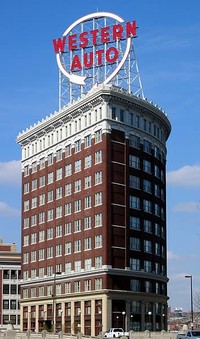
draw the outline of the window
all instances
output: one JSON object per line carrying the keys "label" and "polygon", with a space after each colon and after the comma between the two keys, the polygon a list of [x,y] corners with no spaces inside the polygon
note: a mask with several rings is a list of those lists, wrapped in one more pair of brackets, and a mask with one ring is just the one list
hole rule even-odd
{"label": "window", "polygon": [[102,182],[102,171],[99,171],[95,173],[95,184],[98,185],[96,184],[101,184]]}
{"label": "window", "polygon": [[151,154],[151,143],[149,141],[145,140],[144,139],[143,149],[144,151]]}
{"label": "window", "polygon": [[53,228],[51,227],[47,229],[47,240],[52,239],[53,239]]}
{"label": "window", "polygon": [[137,189],[140,189],[140,178],[136,176],[130,175],[129,176],[129,183],[130,187]]}
{"label": "window", "polygon": [[102,289],[102,278],[98,278],[96,279],[95,280],[95,290]]}
{"label": "window", "polygon": [[45,194],[41,194],[39,197],[39,204],[40,206],[45,204]]}
{"label": "window", "polygon": [[81,290],[81,286],[80,281],[75,281],[74,284],[74,292],[80,292]]}
{"label": "window", "polygon": [[78,212],[81,211],[81,199],[77,200],[74,202],[74,212]]}
{"label": "window", "polygon": [[35,244],[37,241],[37,233],[32,233],[31,236],[31,244]]}
{"label": "window", "polygon": [[48,184],[53,183],[53,172],[49,172],[51,173],[48,173]]}
{"label": "window", "polygon": [[76,240],[74,243],[74,252],[76,253],[77,252],[81,252],[81,240]]}
{"label": "window", "polygon": [[62,178],[62,168],[60,168],[56,170],[56,180],[61,180]]}
{"label": "window", "polygon": [[118,119],[122,122],[124,122],[124,110],[122,109],[120,109],[120,114],[119,118],[121,119]]}
{"label": "window", "polygon": [[95,132],[95,143],[97,143],[101,141],[102,141],[102,130],[99,130]]}
{"label": "window", "polygon": [[72,165],[71,164],[67,164],[65,167],[65,176],[70,176],[72,173]]}
{"label": "window", "polygon": [[75,144],[75,153],[79,152],[80,150],[81,152],[81,139],[80,139],[76,141]]}
{"label": "window", "polygon": [[130,208],[139,209],[140,209],[140,199],[139,197],[131,196],[129,198],[129,204]]}
{"label": "window", "polygon": [[84,239],[84,249],[87,250],[91,250],[92,246],[92,241],[91,237],[88,237]]}
{"label": "window", "polygon": [[140,292],[140,281],[137,279],[131,279],[130,284],[130,288],[131,290],[136,292]]}
{"label": "window", "polygon": [[40,212],[39,215],[39,224],[46,222],[45,221],[45,212]]}
{"label": "window", "polygon": [[48,155],[48,165],[54,164],[53,163],[53,153],[52,153]]}
{"label": "window", "polygon": [[66,157],[71,155],[71,145],[67,145],[66,148],[66,149],[65,153]]}
{"label": "window", "polygon": [[151,261],[145,260],[144,261],[144,271],[147,272],[151,273],[152,271],[152,265]]}
{"label": "window", "polygon": [[31,262],[36,262],[37,258],[36,260],[36,251],[32,251],[31,254]]}
{"label": "window", "polygon": [[62,149],[60,149],[56,151],[56,161],[58,161],[62,160]]}
{"label": "window", "polygon": [[136,271],[140,271],[140,259],[130,258],[130,269]]}
{"label": "window", "polygon": [[95,227],[102,226],[102,213],[98,213],[96,214],[95,215]]}
{"label": "window", "polygon": [[53,209],[49,209],[47,212],[47,221],[53,220]]}
{"label": "window", "polygon": [[92,260],[90,257],[89,259],[85,259],[85,270],[87,271],[92,269]]}
{"label": "window", "polygon": [[71,262],[66,262],[65,265],[65,273],[71,273]]}
{"label": "window", "polygon": [[140,251],[141,249],[140,239],[139,238],[131,237],[130,238],[130,250],[133,250]]}
{"label": "window", "polygon": [[95,258],[95,268],[102,268],[102,256],[98,256],[96,257]]}
{"label": "window", "polygon": [[89,136],[88,134],[85,138],[85,148],[89,147],[90,145],[91,147],[91,133]]}
{"label": "window", "polygon": [[28,246],[29,244],[29,235],[25,235],[24,237],[23,246]]}
{"label": "window", "polygon": [[62,225],[58,225],[57,227],[56,225],[56,237],[61,237],[62,235]]}
{"label": "window", "polygon": [[90,208],[91,208],[91,203],[92,199],[91,201],[91,196],[86,196],[85,199],[85,209]]}
{"label": "window", "polygon": [[85,178],[85,188],[90,188],[92,185],[92,179],[91,175],[87,176]]}
{"label": "window", "polygon": [[116,108],[114,107],[112,107],[112,119],[115,120],[116,120],[117,117],[116,112]]}
{"label": "window", "polygon": [[80,232],[81,230],[81,219],[77,219],[79,220],[75,220],[74,225],[74,232]]}
{"label": "window", "polygon": [[129,143],[130,147],[131,147],[135,148],[140,149],[140,137],[139,137],[135,135],[130,135],[129,139]]}
{"label": "window", "polygon": [[158,223],[155,223],[155,235],[160,236],[161,232],[159,231],[161,231],[160,226]]}
{"label": "window", "polygon": [[24,167],[24,176],[30,175],[29,174],[29,165],[28,165]]}
{"label": "window", "polygon": [[85,217],[84,220],[84,227],[85,231],[86,229],[90,229],[91,227],[91,219],[92,221],[91,216],[87,216],[89,217]]}
{"label": "window", "polygon": [[24,228],[24,229],[29,228],[29,218],[25,218],[24,221],[24,226],[23,224]]}
{"label": "window", "polygon": [[144,230],[145,232],[152,233],[152,222],[149,220],[144,219]]}
{"label": "window", "polygon": [[77,172],[81,171],[81,160],[80,159],[76,161],[75,162],[75,172]]}
{"label": "window", "polygon": [[95,248],[99,248],[102,247],[102,235],[96,235],[95,238]]}
{"label": "window", "polygon": [[3,300],[3,309],[4,309],[8,310],[9,308],[9,300]]}
{"label": "window", "polygon": [[91,167],[92,163],[92,159],[91,155],[89,155],[85,157],[85,168],[87,168]]}
{"label": "window", "polygon": [[140,230],[140,218],[136,217],[130,216],[130,228],[136,230]]}
{"label": "window", "polygon": [[62,187],[58,187],[57,189],[56,187],[56,199],[58,199],[62,198]]}
{"label": "window", "polygon": [[155,243],[155,255],[161,256],[160,255],[160,244],[159,243]]}
{"label": "window", "polygon": [[25,200],[27,201],[24,201],[24,211],[28,211],[29,209],[29,200]]}
{"label": "window", "polygon": [[129,156],[129,166],[133,168],[140,169],[140,158],[136,156],[130,155]]}
{"label": "window", "polygon": [[72,190],[71,189],[72,186],[71,183],[69,183],[65,185],[65,196],[71,195]]}
{"label": "window", "polygon": [[44,175],[40,177],[39,180],[39,186],[41,187],[45,186],[45,176]]}
{"label": "window", "polygon": [[71,242],[67,242],[66,244],[65,242],[65,254],[71,254],[72,246],[71,247]]}
{"label": "window", "polygon": [[143,160],[143,168],[144,172],[151,173],[151,163],[149,161],[145,160]]}
{"label": "window", "polygon": [[70,215],[72,211],[71,207],[71,203],[67,203],[66,205],[65,203],[65,215]]}
{"label": "window", "polygon": [[51,246],[49,247],[47,247],[47,260],[49,258],[53,258],[53,247]]}
{"label": "window", "polygon": [[101,205],[102,203],[102,192],[99,192],[95,194],[95,205],[98,206],[96,205]]}
{"label": "window", "polygon": [[76,180],[74,184],[75,186],[75,187],[74,191],[77,192],[81,191],[81,179],[77,180]]}
{"label": "window", "polygon": [[152,253],[152,242],[149,240],[144,240],[144,252]]}
{"label": "window", "polygon": [[69,222],[65,224],[65,235],[71,234],[72,229],[71,222]]}
{"label": "window", "polygon": [[[154,192],[155,196],[160,197],[161,194],[160,187],[158,184],[155,184],[154,187]],[[162,195],[164,195],[163,192],[162,190]]]}
{"label": "window", "polygon": [[40,249],[39,252],[39,260],[44,260],[45,258],[45,253],[44,249]]}
{"label": "window", "polygon": [[40,231],[39,232],[39,242],[43,242],[45,239],[45,232],[46,231],[42,230]]}
{"label": "window", "polygon": [[31,218],[31,226],[35,226],[37,223],[37,215],[32,215]]}
{"label": "window", "polygon": [[48,202],[54,201],[53,200],[53,190],[49,191],[48,192]]}
{"label": "window", "polygon": [[103,162],[102,161],[102,151],[100,150],[96,152],[95,153],[95,164]]}
{"label": "window", "polygon": [[75,261],[74,264],[74,268],[75,272],[80,272],[81,270],[81,260],[77,260],[79,261]]}
{"label": "window", "polygon": [[143,203],[143,208],[144,212],[151,213],[152,213],[152,205],[151,201],[147,200],[144,200]]}
{"label": "window", "polygon": [[[84,283],[84,290],[86,291],[90,291],[91,289],[91,280],[85,280]],[[85,306],[85,314],[91,314],[91,307],[90,306],[86,307],[88,306]]]}
{"label": "window", "polygon": [[33,179],[35,180],[32,180],[32,190],[36,190],[37,188],[37,179]]}
{"label": "window", "polygon": [[29,183],[25,183],[24,186],[24,194],[29,193]]}
{"label": "window", "polygon": [[32,208],[36,208],[37,206],[37,197],[33,197],[35,198],[32,198],[31,207]]}
{"label": "window", "polygon": [[56,256],[62,256],[62,246],[63,245],[60,244],[56,245]]}
{"label": "window", "polygon": [[62,206],[58,206],[57,208],[56,206],[56,218],[61,218],[62,216]]}
{"label": "window", "polygon": [[149,180],[145,180],[144,178],[143,183],[143,188],[144,192],[151,193],[152,189],[151,191],[151,182]]}
{"label": "window", "polygon": [[160,206],[159,205],[155,203],[154,207],[154,211],[155,215],[160,216]]}

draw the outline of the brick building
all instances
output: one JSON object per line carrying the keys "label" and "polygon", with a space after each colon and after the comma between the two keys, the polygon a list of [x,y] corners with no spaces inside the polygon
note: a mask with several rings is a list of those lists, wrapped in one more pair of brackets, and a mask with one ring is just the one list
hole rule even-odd
{"label": "brick building", "polygon": [[12,323],[15,329],[20,329],[20,308],[19,304],[20,298],[20,287],[19,282],[21,278],[21,253],[16,252],[16,244],[9,244],[3,243],[3,239],[0,239],[0,329],[5,329],[8,322]]}
{"label": "brick building", "polygon": [[17,140],[22,149],[22,263],[21,308],[21,329],[41,331],[45,327],[52,330],[76,333],[79,330],[86,335],[95,335],[112,327],[123,327],[127,330],[159,330],[167,328],[167,299],[166,222],[166,142],[170,133],[171,125],[165,113],[156,106],[115,86],[98,86],[82,98],[35,124],[18,135]]}

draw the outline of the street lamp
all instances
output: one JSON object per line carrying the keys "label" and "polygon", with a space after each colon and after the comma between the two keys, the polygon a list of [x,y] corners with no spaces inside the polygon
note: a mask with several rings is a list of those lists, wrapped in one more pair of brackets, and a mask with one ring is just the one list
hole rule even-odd
{"label": "street lamp", "polygon": [[186,275],[185,278],[189,278],[190,280],[190,286],[191,300],[191,327],[193,330],[193,290],[192,279],[192,275]]}
{"label": "street lamp", "polygon": [[125,316],[126,312],[124,311],[122,311],[123,321],[123,326],[124,332],[126,330],[125,327]]}
{"label": "street lamp", "polygon": [[56,318],[55,305],[56,289],[56,276],[61,274],[61,272],[55,272],[54,275],[53,285],[52,302],[52,317],[53,329],[54,334],[56,330]]}
{"label": "street lamp", "polygon": [[117,328],[119,325],[118,324],[119,316],[116,316],[117,322]]}
{"label": "street lamp", "polygon": [[149,331],[151,328],[151,318],[152,312],[150,311],[148,312],[149,320]]}

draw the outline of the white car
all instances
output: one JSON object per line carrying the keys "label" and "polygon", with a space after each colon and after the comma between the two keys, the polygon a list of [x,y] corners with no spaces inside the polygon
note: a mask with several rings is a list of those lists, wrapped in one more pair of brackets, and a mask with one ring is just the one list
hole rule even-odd
{"label": "white car", "polygon": [[127,332],[123,332],[125,331],[121,328],[111,328],[107,331],[106,332],[104,336],[107,338],[119,338],[123,336],[129,336],[129,333]]}

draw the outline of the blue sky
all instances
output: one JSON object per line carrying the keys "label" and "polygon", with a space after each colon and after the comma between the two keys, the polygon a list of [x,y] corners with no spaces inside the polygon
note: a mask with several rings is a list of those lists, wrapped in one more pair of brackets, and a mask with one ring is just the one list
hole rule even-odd
{"label": "blue sky", "polygon": [[200,124],[200,37],[200,0],[189,1],[183,0],[142,0],[138,1],[128,0],[88,0],[84,1],[50,0],[0,0],[0,160],[0,235],[5,242],[15,242],[20,252],[20,220],[21,198],[20,182],[21,178],[20,169],[20,162],[21,154],[20,147],[16,143],[16,138],[19,132],[58,109],[58,71],[51,39],[60,37],[69,25],[82,16],[98,11],[112,12],[122,17],[127,21],[137,20],[138,38],[134,40],[136,54],[144,91],[146,97],[163,108],[167,113],[172,125],[172,132],[168,141],[167,178],[168,257],[168,274],[169,280],[168,293],[170,297],[169,304],[172,308],[181,306],[185,311],[190,311],[190,289],[189,280],[183,277],[190,273],[193,277],[193,290],[194,294],[200,290],[200,272],[199,268],[200,256],[200,156],[199,148],[200,142],[199,128]]}

